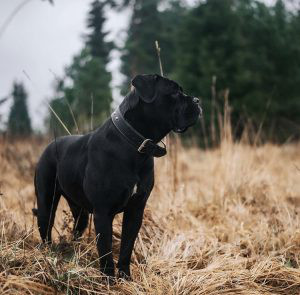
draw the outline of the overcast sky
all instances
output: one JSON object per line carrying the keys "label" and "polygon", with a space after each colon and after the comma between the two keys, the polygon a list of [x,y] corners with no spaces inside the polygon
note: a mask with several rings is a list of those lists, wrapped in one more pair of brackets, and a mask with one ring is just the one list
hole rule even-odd
{"label": "overcast sky", "polygon": [[[8,95],[11,91],[13,81],[15,80],[24,82],[29,95],[29,109],[34,127],[39,129],[43,122],[43,118],[47,110],[44,100],[50,97],[53,92],[54,73],[59,76],[63,75],[64,66],[70,63],[73,55],[78,53],[83,44],[82,37],[85,32],[85,23],[90,1],[86,0],[55,0],[55,5],[50,5],[48,1],[35,0],[31,0],[18,12],[0,37],[0,99]],[[105,28],[111,32],[108,38],[120,42],[126,28],[128,21],[128,13],[117,14],[109,12],[108,16],[108,20]],[[0,0],[0,29],[8,17],[23,0]],[[112,61],[108,68],[114,73],[113,77],[112,86],[120,84],[121,77],[118,73],[119,61],[117,52],[112,54]],[[7,102],[4,106],[0,107],[0,114],[4,115],[8,112],[11,102]]]}
{"label": "overcast sky", "polygon": [[[73,55],[79,52],[83,45],[82,36],[85,31],[85,21],[91,0],[55,0],[55,5],[50,5],[48,1],[34,0],[29,0],[15,16],[3,32],[1,30],[5,21],[18,5],[26,1],[22,0],[0,0],[0,99],[11,93],[12,84],[14,80],[24,82],[29,95],[28,105],[34,128],[41,129],[47,109],[43,101],[51,96],[53,89],[54,73],[59,76],[63,75],[64,66],[69,65]],[[111,32],[108,38],[120,43],[124,37],[124,31],[128,24],[128,12],[122,13],[115,13],[109,12],[106,27]],[[112,61],[109,67],[113,74],[112,88],[119,85],[122,78],[118,72],[119,63],[118,52],[113,52]],[[10,105],[10,101],[3,106],[0,106],[0,115],[7,115]],[[116,89],[113,93],[114,97],[119,97]],[[275,0],[265,0],[270,3]]]}

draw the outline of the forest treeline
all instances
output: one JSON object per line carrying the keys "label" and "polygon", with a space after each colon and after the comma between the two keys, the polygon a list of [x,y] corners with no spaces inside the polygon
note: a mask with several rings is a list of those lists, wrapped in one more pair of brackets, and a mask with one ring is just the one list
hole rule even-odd
{"label": "forest treeline", "polygon": [[[178,81],[187,93],[197,96],[201,99],[204,111],[203,124],[199,124],[192,131],[200,140],[205,133],[212,144],[210,136],[212,123],[218,126],[218,114],[222,114],[225,96],[228,96],[231,113],[231,120],[235,137],[239,138],[246,127],[254,133],[260,131],[263,139],[283,142],[300,138],[300,9],[286,5],[286,1],[279,0],[271,6],[260,1],[250,0],[212,0],[200,1],[191,7],[186,1],[174,0],[108,0],[104,1],[92,1],[86,20],[86,33],[84,37],[82,49],[66,67],[64,76],[56,79],[55,92],[51,100],[51,105],[69,129],[76,133],[75,118],[81,132],[89,131],[92,115],[93,125],[98,126],[111,113],[112,103],[111,74],[107,68],[112,50],[119,50],[121,54],[121,72],[124,76],[124,83],[119,87],[123,96],[130,90],[130,78],[139,73],[160,73],[154,41],[158,39],[161,49],[161,57],[165,75]],[[110,8],[121,14],[126,10],[131,11],[127,35],[123,46],[119,47],[113,42],[107,41],[108,32],[104,31],[104,24],[106,20],[106,12]],[[53,123],[64,132],[50,112],[46,122],[49,129],[53,128]],[[14,120],[9,120],[8,131],[14,131]],[[17,115],[13,105],[11,112]],[[13,94],[17,96],[19,92],[15,89]],[[22,132],[23,128],[15,130]]]}

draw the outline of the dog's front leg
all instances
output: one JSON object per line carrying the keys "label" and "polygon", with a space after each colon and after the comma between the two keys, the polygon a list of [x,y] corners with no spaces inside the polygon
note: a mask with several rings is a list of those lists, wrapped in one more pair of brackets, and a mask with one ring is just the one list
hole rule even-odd
{"label": "dog's front leg", "polygon": [[118,276],[122,278],[129,279],[130,277],[130,261],[135,241],[141,226],[142,222],[144,209],[149,195],[142,194],[144,195],[134,194],[131,198],[126,207],[124,211],[122,229],[121,243],[119,260],[117,266],[119,270]]}
{"label": "dog's front leg", "polygon": [[98,211],[94,213],[94,220],[95,228],[97,236],[97,247],[100,259],[100,271],[106,275],[112,277],[115,275],[114,265],[112,253],[112,228],[113,216],[108,214],[106,211]]}

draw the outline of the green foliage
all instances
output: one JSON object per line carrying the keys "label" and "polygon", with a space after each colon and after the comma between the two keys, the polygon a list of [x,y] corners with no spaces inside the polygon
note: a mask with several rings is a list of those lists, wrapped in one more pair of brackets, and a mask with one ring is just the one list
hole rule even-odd
{"label": "green foliage", "polygon": [[8,121],[7,129],[9,134],[13,136],[29,136],[32,132],[30,117],[29,117],[27,105],[27,94],[24,87],[22,83],[15,82],[13,85],[12,98],[13,96],[13,103],[10,110]]}
{"label": "green foliage", "polygon": [[86,44],[90,49],[92,57],[97,57],[103,60],[104,63],[107,64],[109,60],[109,54],[113,47],[112,42],[107,42],[104,40],[108,33],[103,31],[103,27],[105,20],[104,13],[104,9],[106,4],[97,0],[91,3],[91,9],[88,15],[87,23],[87,27],[90,29],[90,33],[86,35]]}
{"label": "green foliage", "polygon": [[[181,1],[174,0],[170,1],[160,1],[166,4],[165,9],[159,11],[159,16],[161,23],[161,27],[159,32],[155,32],[157,39],[161,48],[161,57],[163,65],[163,69],[167,76],[171,77],[174,73],[176,63],[178,58],[177,43],[177,39],[178,37],[177,33],[182,25],[188,10],[181,3]],[[155,64],[157,64],[157,59],[155,54],[156,61]]]}
{"label": "green foliage", "polygon": [[[72,110],[75,119],[81,131],[86,131],[90,130],[90,121],[93,116],[94,126],[100,125],[110,112],[112,97],[111,90],[109,85],[111,81],[111,74],[106,70],[106,66],[109,60],[109,53],[112,48],[112,43],[104,40],[107,33],[103,32],[103,25],[105,21],[104,14],[104,4],[99,1],[93,1],[91,5],[91,9],[88,15],[87,25],[91,32],[86,37],[86,44],[79,54],[74,57],[71,65],[66,68],[64,78],[56,82],[55,91],[55,96],[51,101],[51,105],[55,111],[62,120],[69,130],[74,130],[75,126],[71,111]],[[64,132],[61,126],[52,115],[52,122],[56,122],[59,133]]]}
{"label": "green foliage", "polygon": [[220,110],[224,102],[224,93],[225,89],[230,89],[230,103],[232,107],[232,123],[236,130],[236,136],[240,135],[246,123],[250,119],[256,131],[263,122],[265,135],[274,139],[283,140],[290,136],[299,136],[300,114],[300,67],[300,53],[299,30],[299,16],[288,11],[282,1],[277,1],[274,7],[269,7],[262,3],[250,0],[207,0],[190,11],[184,21],[178,33],[178,57],[175,72],[176,76],[188,92],[201,96],[204,106],[206,123],[209,124],[211,111],[211,84],[212,76],[217,76],[217,101]]}
{"label": "green foliage", "polygon": [[121,72],[125,75],[125,79],[122,92],[124,95],[128,92],[130,85],[130,79],[138,73],[151,73],[159,71],[156,55],[155,46],[154,44],[157,39],[157,32],[159,32],[161,28],[161,21],[159,17],[159,13],[157,8],[159,0],[146,1],[140,0],[136,0],[133,4],[133,10],[129,28],[127,40],[123,49],[123,53],[121,59],[122,63]]}
{"label": "green foliage", "polygon": [[[222,112],[224,101],[224,94],[229,91],[229,99],[232,110],[232,123],[234,127],[236,137],[240,136],[247,124],[251,122],[253,129],[258,130],[262,124],[265,138],[283,141],[290,137],[296,138],[300,133],[300,37],[300,11],[289,11],[282,0],[278,0],[274,6],[268,6],[262,2],[254,0],[213,0],[199,1],[195,7],[183,6],[181,0],[160,0],[146,1],[136,0],[126,1],[122,0],[118,5],[132,7],[132,16],[122,57],[122,73],[127,77],[123,85],[123,94],[128,91],[129,79],[138,73],[151,73],[159,71],[154,41],[159,40],[162,51],[162,62],[166,75],[179,81],[187,92],[202,98],[204,110],[204,120],[205,126],[210,127],[213,119],[217,125],[217,116],[212,117],[213,113]],[[215,105],[213,108],[211,89],[213,76],[217,77]]]}
{"label": "green foliage", "polygon": [[[236,138],[240,137],[247,124],[251,123],[254,130],[259,130],[262,125],[265,138],[283,141],[290,137],[295,138],[300,136],[300,29],[300,11],[291,11],[286,8],[284,1],[278,0],[273,6],[269,6],[260,1],[252,0],[212,0],[200,1],[193,7],[188,6],[186,1],[176,0],[106,0],[92,2],[88,18],[87,25],[90,30],[85,39],[86,43],[83,50],[73,60],[72,64],[67,68],[64,79],[58,82],[56,95],[52,103],[54,108],[71,129],[74,123],[67,105],[67,100],[82,128],[83,122],[89,122],[90,114],[91,94],[94,98],[94,112],[98,125],[110,110],[111,92],[109,85],[112,76],[106,70],[110,50],[114,47],[111,43],[105,41],[106,34],[103,29],[105,7],[111,6],[119,11],[127,7],[132,10],[127,38],[121,52],[121,71],[126,78],[122,86],[122,95],[128,92],[131,78],[138,73],[160,73],[155,45],[155,40],[159,41],[164,72],[168,77],[176,79],[184,88],[186,92],[202,98],[204,112],[204,124],[207,129],[205,133],[209,134],[212,123],[218,124],[218,112],[222,113],[224,102],[224,94],[229,92],[229,102],[232,108],[232,121]],[[213,100],[211,91],[212,77],[216,77],[216,94]]]}
{"label": "green foliage", "polygon": [[[160,46],[163,50],[161,52],[161,57],[163,61],[163,68],[166,73],[171,73],[175,64],[176,56],[175,43],[176,45],[175,35],[180,25],[186,9],[180,3],[180,1],[172,1],[152,0],[150,1],[136,0],[131,1],[123,1],[121,5],[132,7],[132,15],[128,31],[128,36],[122,51],[121,62],[122,60],[121,72],[125,75],[125,80],[122,87],[122,94],[124,95],[128,92],[130,85],[130,79],[139,73],[158,73],[160,72],[155,45],[155,41],[158,40]],[[160,9],[160,5],[164,5],[164,9]]]}

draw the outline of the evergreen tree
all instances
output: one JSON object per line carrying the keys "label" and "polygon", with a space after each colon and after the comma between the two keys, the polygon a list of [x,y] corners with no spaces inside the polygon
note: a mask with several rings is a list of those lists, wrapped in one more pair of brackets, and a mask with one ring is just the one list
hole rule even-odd
{"label": "evergreen tree", "polygon": [[178,55],[177,44],[178,32],[187,14],[188,10],[187,8],[183,6],[180,0],[171,0],[167,1],[163,1],[164,7],[163,11],[161,8],[159,11],[159,16],[161,24],[161,29],[157,34],[157,39],[161,48],[161,56],[164,72],[164,74],[170,78],[175,78],[174,73],[177,61],[178,58],[182,58]]}
{"label": "evergreen tree", "polygon": [[172,78],[172,74],[177,56],[176,53],[176,33],[184,17],[186,10],[181,4],[181,0],[153,0],[149,1],[137,0],[124,0],[115,5],[122,8],[129,7],[133,10],[128,30],[128,35],[124,46],[122,49],[121,64],[121,72],[125,75],[125,80],[122,86],[122,94],[126,95],[130,86],[130,79],[138,73],[160,73],[155,45],[155,41],[158,40],[159,44],[162,49],[161,54],[162,63],[163,63],[164,74]]}
{"label": "evergreen tree", "polygon": [[[300,11],[287,9],[283,0],[278,0],[272,7],[256,0],[210,0],[200,1],[193,7],[183,6],[184,0],[103,0],[102,2],[93,1],[89,12],[87,25],[90,30],[86,37],[86,43],[83,50],[75,57],[71,65],[67,68],[65,78],[57,84],[57,94],[53,102],[68,125],[73,126],[73,121],[66,104],[66,98],[77,116],[82,121],[89,119],[91,94],[94,98],[94,113],[101,122],[104,113],[108,112],[111,99],[109,84],[111,77],[106,68],[112,44],[106,41],[106,34],[103,30],[104,12],[107,4],[117,9],[130,8],[132,12],[126,41],[121,51],[121,70],[126,79],[122,88],[122,94],[126,94],[130,86],[130,78],[139,73],[159,73],[157,55],[154,42],[158,40],[162,49],[161,55],[165,75],[178,81],[186,92],[202,98],[206,128],[211,125],[211,114],[222,111],[225,91],[230,90],[229,98],[232,109],[232,122],[238,138],[249,120],[257,130],[263,122],[264,133],[270,138],[276,134],[278,139],[283,140],[291,135],[299,137],[300,114]],[[212,76],[217,76],[217,94],[213,104],[211,97]],[[216,114],[213,119],[217,121]]]}
{"label": "evergreen tree", "polygon": [[13,103],[10,110],[8,121],[7,129],[9,134],[13,136],[29,136],[32,132],[30,117],[29,117],[27,105],[27,94],[24,87],[22,83],[15,82],[13,85],[12,98],[13,96]]}
{"label": "evergreen tree", "polygon": [[[220,111],[224,102],[224,91],[230,88],[230,103],[232,107],[232,121],[237,137],[241,134],[247,120],[251,119],[253,126],[258,130],[262,124],[266,135],[274,137],[276,132],[277,139],[284,140],[292,134],[299,136],[299,128],[291,127],[299,124],[299,117],[300,105],[299,100],[300,92],[299,73],[300,51],[299,33],[299,29],[296,25],[296,15],[288,12],[282,0],[278,0],[272,8],[263,3],[252,0],[208,0],[200,3],[188,13],[181,27],[177,40],[178,55],[175,75],[187,91],[195,95],[202,97],[206,122],[206,126],[210,125],[210,118],[212,102],[211,93],[212,76],[217,76],[217,103]],[[271,135],[272,129],[277,131]]]}
{"label": "evergreen tree", "polygon": [[92,56],[97,57],[103,60],[104,64],[107,64],[109,60],[109,54],[113,47],[113,42],[106,42],[105,39],[108,33],[103,31],[103,26],[105,21],[104,10],[107,4],[103,1],[101,2],[98,0],[96,0],[91,3],[91,8],[88,14],[87,23],[87,27],[91,30],[89,34],[87,34],[86,39],[86,43],[90,50]]}
{"label": "evergreen tree", "polygon": [[139,73],[158,73],[159,71],[155,46],[155,41],[159,39],[159,33],[161,30],[161,20],[159,16],[158,7],[159,0],[146,1],[140,0],[135,0],[132,4],[133,10],[128,32],[128,36],[122,51],[121,62],[122,62],[121,69],[122,74],[126,77],[122,89],[122,94],[126,94],[128,92],[130,85],[130,79]]}
{"label": "evergreen tree", "polygon": [[[86,37],[86,44],[79,54],[74,57],[70,66],[66,67],[64,79],[57,82],[55,96],[50,104],[68,128],[70,130],[74,129],[74,123],[68,105],[69,104],[82,131],[88,131],[90,128],[90,119],[92,115],[95,126],[100,125],[109,114],[111,109],[112,96],[110,86],[111,78],[111,74],[107,71],[106,67],[109,60],[109,54],[113,44],[104,40],[107,33],[103,32],[103,25],[105,21],[104,12],[105,5],[99,1],[93,1],[88,15],[87,26],[90,30]],[[91,106],[93,103],[93,114],[91,112]]]}

